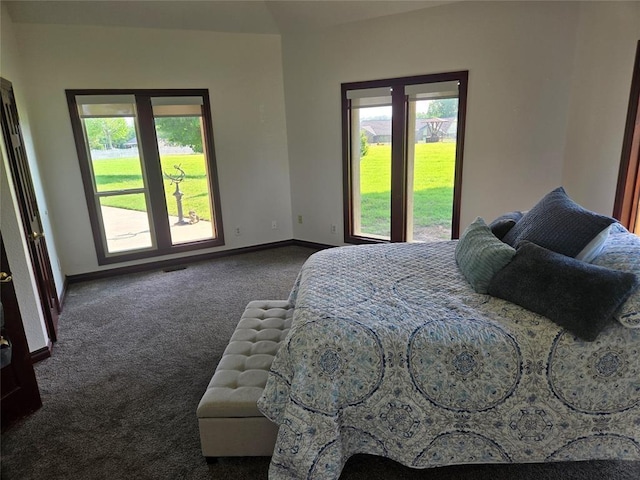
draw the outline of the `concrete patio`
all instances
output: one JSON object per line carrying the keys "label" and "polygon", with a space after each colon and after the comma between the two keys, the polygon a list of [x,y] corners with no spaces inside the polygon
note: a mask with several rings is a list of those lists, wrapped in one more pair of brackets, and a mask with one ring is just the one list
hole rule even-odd
{"label": "concrete patio", "polygon": [[[152,243],[147,214],[148,213],[112,207],[102,206],[103,221],[107,237],[108,252],[112,253],[151,247]],[[201,219],[197,223],[178,224],[178,217],[170,216],[169,218],[172,242],[176,244],[208,239],[213,237],[212,223]]]}

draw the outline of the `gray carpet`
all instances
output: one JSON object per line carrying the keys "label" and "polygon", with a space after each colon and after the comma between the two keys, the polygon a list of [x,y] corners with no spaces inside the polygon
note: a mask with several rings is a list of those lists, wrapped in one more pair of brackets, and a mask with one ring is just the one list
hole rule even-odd
{"label": "gray carpet", "polygon": [[[2,478],[8,480],[75,479],[90,480],[263,479],[267,478],[268,458],[227,458],[208,466],[200,454],[195,409],[245,306],[250,300],[286,298],[302,263],[314,250],[300,247],[285,247],[261,252],[238,255],[190,265],[184,270],[151,272],[70,285],[60,323],[59,339],[53,357],[37,364],[36,371],[44,404],[40,410],[1,436]],[[347,480],[414,479],[447,480],[520,479],[524,480],[595,479],[637,480],[640,476],[640,462],[589,462],[542,465],[500,465],[451,467],[423,470],[413,470],[381,458],[359,455],[349,460],[341,478]]]}

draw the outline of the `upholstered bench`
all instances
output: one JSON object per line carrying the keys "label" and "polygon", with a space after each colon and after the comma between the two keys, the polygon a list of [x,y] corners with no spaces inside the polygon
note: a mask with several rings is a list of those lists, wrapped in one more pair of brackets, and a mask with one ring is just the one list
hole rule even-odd
{"label": "upholstered bench", "polygon": [[207,388],[197,408],[202,454],[207,457],[242,456],[272,456],[277,434],[277,426],[263,416],[257,408],[257,401],[264,389],[272,361],[279,347],[290,329],[293,310],[286,301],[261,300],[249,302],[239,322]]}

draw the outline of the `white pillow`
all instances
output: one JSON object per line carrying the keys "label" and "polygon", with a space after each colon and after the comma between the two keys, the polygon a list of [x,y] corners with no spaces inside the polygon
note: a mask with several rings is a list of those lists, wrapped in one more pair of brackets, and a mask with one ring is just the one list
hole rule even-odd
{"label": "white pillow", "polygon": [[611,228],[611,224],[604,229],[589,242],[578,254],[575,258],[582,261],[590,263],[602,250],[605,242],[609,236]]}

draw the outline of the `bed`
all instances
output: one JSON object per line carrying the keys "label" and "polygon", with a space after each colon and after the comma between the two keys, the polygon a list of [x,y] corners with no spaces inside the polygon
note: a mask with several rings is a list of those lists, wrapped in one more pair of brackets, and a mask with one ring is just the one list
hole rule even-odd
{"label": "bed", "polygon": [[[627,309],[637,307],[637,280],[616,306],[626,305],[626,326],[608,316],[594,339],[584,340],[572,330],[515,303],[487,293],[477,293],[459,265],[459,241],[351,246],[323,250],[311,256],[302,268],[288,301],[294,308],[292,330],[274,359],[264,393],[257,403],[262,413],[280,427],[269,470],[269,479],[337,479],[350,456],[361,453],[385,456],[410,467],[423,468],[455,464],[569,461],[592,459],[640,460],[640,334],[638,313]],[[615,223],[590,264],[607,263],[630,272],[639,267],[640,240]]]}

